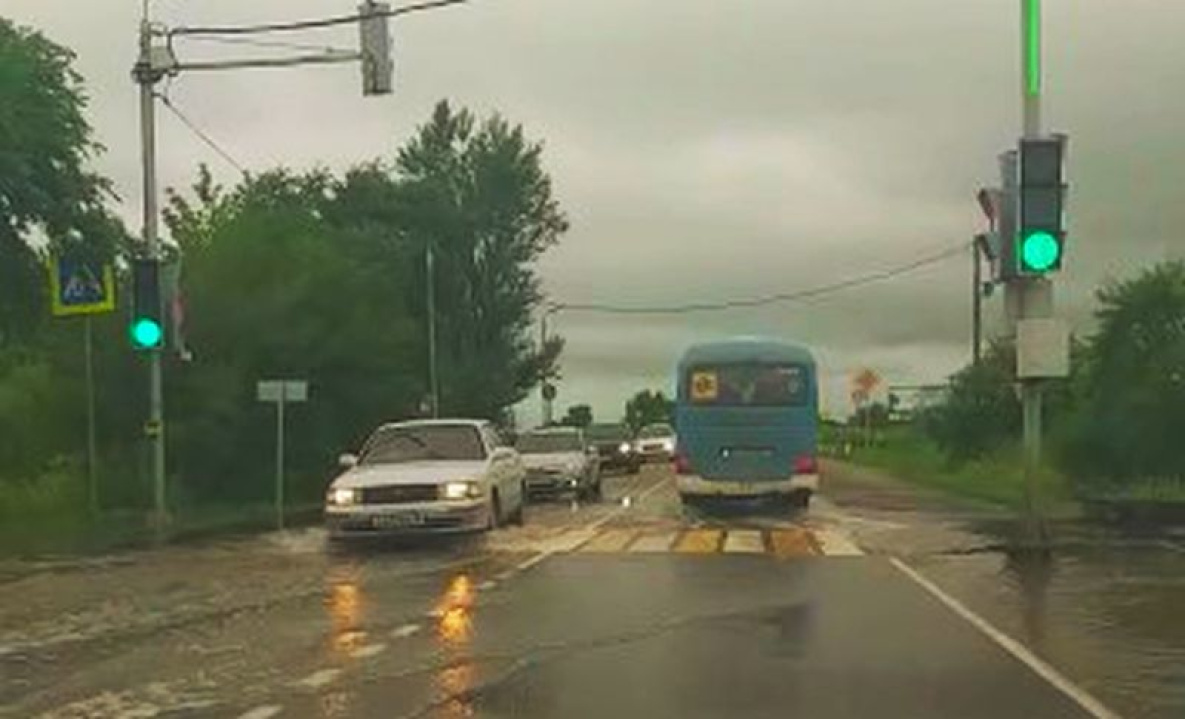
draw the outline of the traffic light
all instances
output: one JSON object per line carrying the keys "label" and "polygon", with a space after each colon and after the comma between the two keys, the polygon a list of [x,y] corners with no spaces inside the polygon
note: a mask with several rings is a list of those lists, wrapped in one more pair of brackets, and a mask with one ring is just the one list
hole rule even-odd
{"label": "traffic light", "polygon": [[393,61],[391,55],[391,41],[389,31],[389,15],[391,8],[389,4],[368,0],[359,6],[360,23],[359,21],[363,91],[364,95],[391,94],[393,82]]}
{"label": "traffic light", "polygon": [[1056,137],[1021,139],[1019,154],[1019,217],[1015,256],[1017,273],[1023,276],[1039,276],[1060,269],[1063,261],[1065,233],[1063,207],[1064,196],[1063,165],[1065,136]]}
{"label": "traffic light", "polygon": [[129,328],[130,337],[133,349],[142,351],[157,350],[163,348],[165,332],[160,280],[160,261],[155,259],[138,258],[133,261],[133,311]]}

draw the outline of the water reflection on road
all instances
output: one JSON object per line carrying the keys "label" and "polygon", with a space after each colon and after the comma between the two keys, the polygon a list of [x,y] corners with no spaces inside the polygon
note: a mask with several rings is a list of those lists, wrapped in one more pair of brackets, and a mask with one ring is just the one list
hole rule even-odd
{"label": "water reflection on road", "polygon": [[932,556],[914,561],[941,586],[1056,666],[1127,717],[1185,717],[1185,621],[1181,620],[1185,597],[1185,554],[1150,542],[1135,542],[1098,535],[1065,543],[1052,558],[1011,556],[995,552],[965,555]]}

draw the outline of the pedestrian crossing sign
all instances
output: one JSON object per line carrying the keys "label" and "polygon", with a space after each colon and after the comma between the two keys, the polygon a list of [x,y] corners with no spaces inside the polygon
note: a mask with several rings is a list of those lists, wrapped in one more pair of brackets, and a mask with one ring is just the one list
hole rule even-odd
{"label": "pedestrian crossing sign", "polygon": [[114,272],[111,265],[102,262],[60,258],[54,258],[51,263],[50,274],[52,310],[54,317],[96,314],[111,312],[115,310],[115,293]]}

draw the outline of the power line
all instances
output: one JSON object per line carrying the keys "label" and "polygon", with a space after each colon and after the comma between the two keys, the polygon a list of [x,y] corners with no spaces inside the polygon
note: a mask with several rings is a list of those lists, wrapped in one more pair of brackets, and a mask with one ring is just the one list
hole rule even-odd
{"label": "power line", "polygon": [[167,108],[196,136],[205,144],[214,151],[224,160],[244,175],[248,174],[247,169],[191,120],[173,104],[167,95],[157,93],[156,97],[160,99],[163,105]]}
{"label": "power line", "polygon": [[404,6],[380,13],[376,12],[365,15],[356,14],[337,16],[319,19],[239,26],[176,27],[169,32],[170,36],[179,35],[193,36],[198,35],[243,35],[276,32],[288,32],[329,27],[340,25],[357,23],[365,17],[385,17],[392,18],[410,13],[435,9],[465,3],[469,0],[433,0]]}
{"label": "power line", "polygon": [[805,300],[891,279],[943,261],[963,253],[967,247],[967,242],[960,242],[958,245],[939,252],[899,266],[828,284],[789,293],[781,293],[755,298],[708,303],[700,303],[668,306],[634,307],[602,304],[556,303],[555,309],[561,311],[590,312],[625,315],[683,314],[759,307],[772,304]]}

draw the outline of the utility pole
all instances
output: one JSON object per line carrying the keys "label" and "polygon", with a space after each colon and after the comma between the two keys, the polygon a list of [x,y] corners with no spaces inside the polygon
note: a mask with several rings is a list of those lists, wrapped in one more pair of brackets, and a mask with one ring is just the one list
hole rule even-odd
{"label": "utility pole", "polygon": [[431,408],[431,415],[434,419],[439,417],[439,393],[437,363],[436,328],[436,308],[435,275],[433,243],[430,239],[426,245],[425,258],[426,285],[427,335],[429,374],[429,389]]}
{"label": "utility pole", "polygon": [[[556,388],[551,382],[551,378],[544,367],[541,371],[540,384],[541,408],[541,426],[546,427],[551,426],[554,421],[554,402],[556,395]],[[549,304],[543,308],[540,323],[540,353],[544,352],[548,342],[549,316],[559,309],[559,305]]]}
{"label": "utility pole", "polygon": [[981,244],[977,238],[972,243],[972,357],[973,365],[978,365],[981,359],[982,333],[982,295],[983,291],[981,273]]}
{"label": "utility pole", "polygon": [[[143,240],[147,257],[151,262],[159,262],[161,257],[158,229],[156,162],[155,85],[167,73],[154,55],[153,29],[146,16],[141,23],[139,42],[139,57],[132,74],[140,87],[139,91],[143,193]],[[151,463],[153,483],[153,512],[151,523],[160,535],[169,523],[167,504],[165,468],[165,430],[163,422],[163,395],[162,354],[159,348],[148,351],[149,377],[149,414],[145,429],[151,446]],[[163,316],[163,306],[159,309],[158,316]]]}

